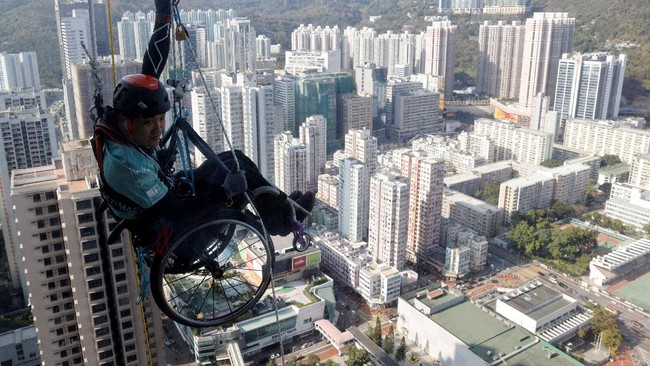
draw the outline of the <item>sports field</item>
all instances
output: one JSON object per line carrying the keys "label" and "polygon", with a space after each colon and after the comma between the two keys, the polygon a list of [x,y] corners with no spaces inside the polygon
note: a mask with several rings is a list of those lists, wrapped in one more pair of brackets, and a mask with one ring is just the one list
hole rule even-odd
{"label": "sports field", "polygon": [[[611,286],[616,288],[613,292],[614,295],[641,307],[646,310],[650,309],[650,271],[640,277],[630,281],[623,281],[613,286]],[[611,287],[610,291],[611,294]]]}

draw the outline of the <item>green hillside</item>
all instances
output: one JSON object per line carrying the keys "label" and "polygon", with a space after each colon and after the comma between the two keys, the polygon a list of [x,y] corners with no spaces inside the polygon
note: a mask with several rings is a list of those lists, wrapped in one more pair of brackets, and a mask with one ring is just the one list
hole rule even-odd
{"label": "green hillside", "polygon": [[[265,34],[275,42],[289,46],[291,30],[300,24],[338,25],[342,29],[349,25],[362,26],[371,26],[381,32],[389,29],[398,30],[405,26],[418,30],[427,26],[422,17],[436,14],[437,0],[398,0],[394,1],[376,0],[339,1],[313,0],[224,0],[216,2],[212,0],[181,0],[181,8],[213,8],[236,9],[240,15],[250,17],[260,34]],[[619,51],[628,54],[628,65],[624,87],[624,103],[650,107],[650,27],[645,19],[650,19],[650,8],[645,0],[533,0],[534,11],[564,11],[577,18],[577,24],[574,45],[575,50],[584,52],[608,50],[617,53],[613,45],[626,41],[639,45]],[[53,0],[5,0],[0,3],[0,14],[4,15],[0,27],[0,52],[37,51],[42,81],[46,86],[59,86],[61,72],[58,52]],[[471,82],[475,76],[478,25],[484,20],[513,20],[515,17],[473,16],[451,16],[459,29],[457,78]],[[124,10],[136,11],[152,9],[152,0],[112,0],[113,21],[116,22]],[[370,25],[367,20],[369,15],[382,15],[382,19]]]}

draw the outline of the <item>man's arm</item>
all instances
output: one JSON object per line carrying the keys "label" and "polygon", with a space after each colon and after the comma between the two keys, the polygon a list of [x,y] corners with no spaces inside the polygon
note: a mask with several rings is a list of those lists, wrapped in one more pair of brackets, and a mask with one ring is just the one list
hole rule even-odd
{"label": "man's arm", "polygon": [[154,29],[144,56],[141,74],[152,75],[159,79],[167,62],[170,46],[170,30],[172,19],[171,0],[155,0],[155,22]]}

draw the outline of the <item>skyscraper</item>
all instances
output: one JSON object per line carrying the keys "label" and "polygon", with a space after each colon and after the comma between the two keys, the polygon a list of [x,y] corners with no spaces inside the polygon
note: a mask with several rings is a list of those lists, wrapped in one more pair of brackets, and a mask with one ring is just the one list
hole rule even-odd
{"label": "skyscraper", "polygon": [[36,90],[41,90],[40,77],[36,52],[21,52],[17,54],[0,53],[0,91],[9,90],[16,88],[32,88]]}
{"label": "skyscraper", "polygon": [[[195,86],[190,93],[192,114],[190,115],[193,128],[206,143],[211,147],[213,151],[223,151],[225,148],[224,132],[217,113],[221,113],[221,97],[220,90],[215,88],[210,90],[210,95],[215,104],[214,107],[208,97],[208,93],[205,86]],[[199,166],[206,158],[197,154],[195,162]]]}
{"label": "skyscraper", "polygon": [[139,294],[131,246],[125,231],[117,243],[111,244],[106,243],[109,228],[113,227],[115,221],[108,212],[97,210],[102,201],[95,181],[91,177],[97,169],[89,141],[68,141],[63,144],[63,158],[55,159],[53,165],[14,171],[11,184],[18,236],[32,312],[43,365],[50,366],[67,364],[101,365],[109,363],[127,365],[158,363],[157,357],[162,357],[162,322],[158,310],[151,305],[150,300],[136,301]]}
{"label": "skyscraper", "polygon": [[345,237],[354,242],[365,240],[367,233],[368,226],[369,176],[367,166],[357,159],[351,158],[345,158],[340,163],[338,179],[339,179],[338,198],[339,220],[339,232]]}
{"label": "skyscraper", "polygon": [[306,191],[307,187],[307,161],[306,163],[307,154],[306,147],[297,139],[293,137],[289,131],[276,135],[274,144],[275,164],[275,185],[280,189],[286,192],[292,192],[296,190]]}
{"label": "skyscraper", "polygon": [[356,159],[367,166],[369,175],[370,176],[374,175],[377,169],[377,156],[378,152],[377,145],[377,139],[373,137],[370,130],[365,129],[363,130],[350,130],[345,136],[344,155]]}
{"label": "skyscraper", "polygon": [[[340,73],[306,74],[298,75],[295,86],[295,122],[303,121],[308,117],[312,115],[322,115],[326,118],[327,124],[327,150],[328,154],[333,153],[340,145],[340,141],[337,137],[337,98],[341,95],[351,93],[353,89],[352,76],[348,73],[342,72]],[[293,126],[292,133],[297,134],[298,126]]]}
{"label": "skyscraper", "polygon": [[444,122],[439,116],[439,93],[421,90],[399,94],[394,102],[394,123],[388,131],[391,140],[402,141],[406,141],[414,137],[419,134],[430,134],[443,132],[444,128]]}
{"label": "skyscraper", "polygon": [[337,115],[338,120],[337,129],[338,127],[337,138],[341,138],[350,130],[358,130],[365,129],[372,130],[372,121],[373,117],[372,110],[372,104],[373,100],[371,96],[360,96],[352,94],[345,94],[337,99],[338,108]]}
{"label": "skyscraper", "polygon": [[[567,13],[534,13],[533,17],[526,19],[524,47],[522,58],[521,84],[519,90],[519,105],[528,108],[532,107],[534,99],[540,91],[549,96],[554,96],[559,61],[563,54],[571,52],[575,22],[575,18],[569,18]],[[552,99],[549,105],[553,105]]]}
{"label": "skyscraper", "polygon": [[401,156],[401,175],[410,179],[409,211],[407,249],[407,260],[416,263],[420,260],[429,258],[433,248],[439,245],[440,237],[440,219],[442,207],[443,180],[445,169],[445,160],[428,157],[422,152],[409,152]]}
{"label": "skyscraper", "polygon": [[559,115],[559,125],[555,128],[560,139],[563,135],[566,120],[571,118],[588,119],[615,119],[618,115],[627,57],[624,53],[617,57],[604,53],[595,54],[565,54],[559,62],[554,102],[554,109]]}
{"label": "skyscraper", "polygon": [[57,146],[52,116],[45,112],[45,97],[41,91],[35,91],[30,89],[16,92],[1,92],[0,105],[0,130],[3,134],[0,138],[0,201],[1,205],[0,216],[2,220],[3,235],[9,263],[10,274],[13,287],[22,287],[26,296],[26,281],[23,275],[23,263],[19,251],[19,243],[17,239],[16,219],[14,207],[10,194],[10,181],[13,170],[43,166],[49,164],[53,156],[58,156]]}
{"label": "skyscraper", "polygon": [[426,37],[426,49],[425,68],[424,73],[439,76],[443,83],[439,86],[439,90],[443,95],[445,100],[451,99],[453,93],[456,44],[456,34],[457,26],[451,24],[451,21],[445,19],[433,21],[431,26],[427,26]]}
{"label": "skyscraper", "polygon": [[326,159],[326,121],[324,117],[319,115],[309,116],[300,127],[299,134],[300,142],[305,145],[306,151],[306,185],[308,190],[315,190],[318,185],[318,177],[324,170]]}
{"label": "skyscraper", "polygon": [[519,96],[522,56],[524,44],[525,27],[519,21],[514,21],[510,24],[504,21],[499,21],[496,25],[489,21],[485,21],[479,28],[479,48],[477,68],[477,93],[486,94],[493,97],[502,98],[515,98]]}
{"label": "skyscraper", "polygon": [[375,261],[395,267],[399,270],[403,269],[406,258],[406,247],[409,207],[409,185],[407,180],[390,173],[381,173],[373,176],[370,181],[369,202],[368,237],[368,247],[370,252],[374,257]]}

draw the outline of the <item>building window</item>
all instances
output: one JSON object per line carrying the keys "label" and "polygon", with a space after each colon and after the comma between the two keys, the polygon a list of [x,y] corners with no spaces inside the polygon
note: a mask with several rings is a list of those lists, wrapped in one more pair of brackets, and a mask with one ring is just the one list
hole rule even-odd
{"label": "building window", "polygon": [[121,282],[126,280],[126,274],[124,273],[120,273],[115,276],[115,282]]}
{"label": "building window", "polygon": [[99,254],[97,253],[90,253],[92,254],[88,254],[84,255],[84,263],[86,264],[98,261],[99,259]]}
{"label": "building window", "polygon": [[83,241],[82,244],[82,249],[85,250],[91,250],[97,248],[97,241],[95,240],[89,240],[87,241]]}
{"label": "building window", "polygon": [[61,222],[60,221],[59,217],[53,217],[49,219],[50,225],[52,226],[57,225]]}
{"label": "building window", "polygon": [[110,334],[108,326],[103,328],[97,329],[95,331],[96,337],[99,337]]}
{"label": "building window", "polygon": [[111,346],[111,339],[109,338],[107,339],[101,340],[97,342],[97,348],[99,349]]}
{"label": "building window", "polygon": [[127,317],[131,315],[130,309],[126,309],[121,311],[120,312],[120,316],[123,317]]}
{"label": "building window", "polygon": [[94,266],[92,267],[86,268],[86,272],[87,276],[90,276],[95,275],[101,273],[101,270],[99,266]]}
{"label": "building window", "polygon": [[87,223],[89,222],[93,222],[94,220],[94,214],[92,213],[84,213],[77,215],[77,216],[79,224]]}
{"label": "building window", "polygon": [[103,324],[108,322],[108,316],[104,315],[103,315],[101,316],[100,316],[93,318],[93,324],[96,326]]}
{"label": "building window", "polygon": [[82,200],[76,202],[76,209],[79,210],[84,210],[92,208],[92,201],[90,200]]}
{"label": "building window", "polygon": [[113,356],[113,352],[112,350],[108,350],[99,353],[99,359],[102,360],[109,358]]}
{"label": "building window", "polygon": [[34,194],[33,197],[33,201],[34,203],[39,202],[41,201],[41,197],[40,194]]}
{"label": "building window", "polygon": [[79,229],[80,235],[82,237],[90,236],[95,234],[95,228],[93,227],[86,227],[84,228]]}
{"label": "building window", "polygon": [[45,221],[43,220],[37,220],[37,226],[40,230],[40,228],[44,228],[45,226]]}
{"label": "building window", "polygon": [[45,197],[47,201],[48,200],[55,199],[56,197],[56,192],[54,191],[49,191],[45,193]]}
{"label": "building window", "polygon": [[123,260],[119,260],[121,261],[115,261],[113,265],[115,270],[123,269],[125,266],[125,264]]}
{"label": "building window", "polygon": [[95,301],[104,298],[104,293],[103,291],[100,291],[96,292],[90,293],[89,297],[91,301]]}
{"label": "building window", "polygon": [[128,289],[126,285],[122,285],[117,287],[117,293],[119,294],[123,294],[128,292]]}
{"label": "building window", "polygon": [[128,329],[132,328],[132,321],[127,321],[122,323],[122,329]]}
{"label": "building window", "polygon": [[116,248],[112,250],[112,253],[113,257],[122,256],[123,254],[123,249],[121,248]]}
{"label": "building window", "polygon": [[56,204],[52,204],[47,206],[48,212],[49,213],[54,213],[58,212],[58,206]]}
{"label": "building window", "polygon": [[34,210],[36,216],[40,216],[43,215],[43,208],[41,207],[36,207]]}
{"label": "building window", "polygon": [[97,278],[99,279],[95,279],[88,281],[88,288],[90,289],[102,286],[103,282],[101,278]]}

